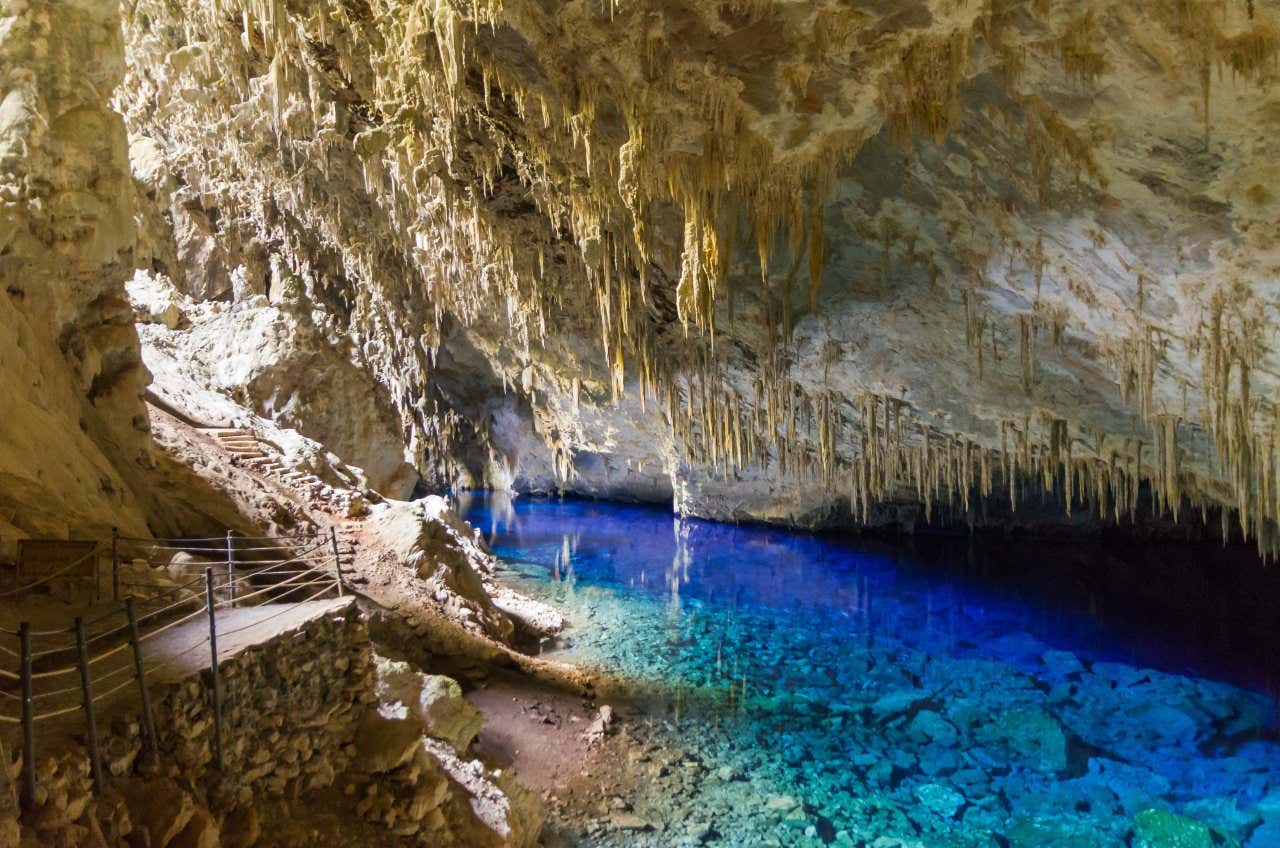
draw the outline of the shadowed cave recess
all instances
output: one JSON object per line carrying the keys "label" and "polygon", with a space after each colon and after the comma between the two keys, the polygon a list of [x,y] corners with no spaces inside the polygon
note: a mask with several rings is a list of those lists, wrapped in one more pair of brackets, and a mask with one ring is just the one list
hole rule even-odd
{"label": "shadowed cave recess", "polygon": [[[537,0],[0,0],[0,697],[0,845],[1027,846],[1280,846],[1280,0]],[[81,692],[34,685],[75,671],[75,620],[100,644],[139,655],[138,683],[92,711],[93,667]],[[124,615],[126,595],[144,617],[139,643],[91,625]],[[92,575],[57,567],[68,540],[97,544]],[[218,647],[191,663],[198,609]],[[282,667],[325,668],[324,686]]]}

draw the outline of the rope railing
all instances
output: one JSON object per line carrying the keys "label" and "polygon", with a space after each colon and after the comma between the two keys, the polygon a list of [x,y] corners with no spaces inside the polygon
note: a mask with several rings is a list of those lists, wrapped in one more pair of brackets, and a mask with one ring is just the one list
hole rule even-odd
{"label": "rope railing", "polygon": [[[344,595],[343,556],[333,529],[326,534],[255,537],[226,536],[194,539],[145,540],[113,534],[111,542],[113,606],[88,618],[77,618],[71,627],[36,630],[23,621],[16,632],[0,627],[0,636],[18,639],[17,652],[0,644],[0,724],[21,724],[23,733],[23,804],[30,810],[36,797],[35,724],[80,712],[84,717],[91,772],[95,786],[101,787],[103,774],[94,709],[135,685],[141,702],[145,749],[152,757],[158,753],[147,678],[173,669],[190,668],[188,655],[201,648],[209,649],[214,713],[214,760],[221,766],[221,691],[218,672],[217,636],[231,636],[269,622],[327,594]],[[207,560],[188,563],[201,575],[144,596],[130,592],[121,597],[120,588],[143,590],[157,588],[154,584],[120,579],[121,543],[147,543],[155,549],[199,554]],[[152,653],[161,649],[155,638],[202,617],[208,620],[208,631],[193,644],[159,660],[143,656],[144,643]],[[246,623],[220,627],[218,617],[238,609],[273,608],[267,615],[249,615]],[[98,545],[93,552],[20,590],[44,584],[103,552]],[[243,553],[275,552],[277,556],[262,560],[241,557]],[[6,668],[8,657],[16,661],[16,668]],[[218,547],[198,547],[199,543],[218,543]],[[78,683],[64,680],[78,674]],[[20,714],[10,711],[15,701]]]}
{"label": "rope railing", "polygon": [[13,589],[0,593],[0,599],[24,593],[64,575],[88,561],[101,555],[100,549],[95,545],[94,549],[74,560],[69,564],[33,582],[17,586]]}

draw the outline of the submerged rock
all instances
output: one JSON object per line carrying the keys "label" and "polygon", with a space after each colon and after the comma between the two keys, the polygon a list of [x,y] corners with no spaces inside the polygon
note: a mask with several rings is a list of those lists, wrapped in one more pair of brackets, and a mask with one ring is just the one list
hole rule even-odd
{"label": "submerged rock", "polygon": [[1076,816],[1060,815],[1045,816],[1026,816],[1015,818],[1003,832],[1011,848],[1122,848],[1125,842],[1099,831],[1095,823]]}
{"label": "submerged rock", "polygon": [[916,788],[915,794],[925,808],[937,815],[947,819],[953,818],[955,814],[966,802],[966,797],[949,786],[941,784],[926,784]]}
{"label": "submerged rock", "polygon": [[1152,808],[1141,812],[1134,818],[1135,848],[1213,848],[1214,842],[1210,829],[1202,822],[1161,809]]}
{"label": "submerged rock", "polygon": [[1011,765],[1020,766],[1038,771],[1056,773],[1065,769],[1067,748],[1066,737],[1060,724],[1045,711],[1037,709],[1014,709],[1001,714],[994,722],[979,728],[974,735],[980,743],[1002,749],[1011,759]]}

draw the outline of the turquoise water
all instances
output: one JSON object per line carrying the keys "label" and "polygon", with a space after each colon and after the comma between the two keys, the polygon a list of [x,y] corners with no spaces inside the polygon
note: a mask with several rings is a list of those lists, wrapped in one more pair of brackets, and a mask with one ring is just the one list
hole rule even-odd
{"label": "turquoise water", "polygon": [[548,649],[567,659],[624,672],[644,694],[641,724],[682,759],[643,792],[634,809],[658,828],[617,835],[602,827],[594,843],[625,845],[1045,846],[1280,847],[1280,739],[1275,698],[1228,680],[1257,685],[1260,672],[1114,626],[1066,603],[844,541],[770,529],[675,519],[663,510],[578,501],[464,499],[462,513],[485,534],[519,588],[566,610],[573,628]]}

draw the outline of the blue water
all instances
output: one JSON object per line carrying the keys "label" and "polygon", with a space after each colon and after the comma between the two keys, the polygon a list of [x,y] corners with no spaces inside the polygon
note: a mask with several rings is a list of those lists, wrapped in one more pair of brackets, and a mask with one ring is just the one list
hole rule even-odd
{"label": "blue water", "polygon": [[[565,610],[573,627],[549,648],[565,659],[619,672],[630,680],[650,732],[687,753],[697,779],[665,787],[658,779],[636,809],[672,824],[658,834],[599,844],[670,845],[708,841],[734,845],[1017,846],[1239,846],[1280,848],[1280,746],[1274,698],[1251,687],[1257,676],[1121,626],[1105,624],[1088,611],[1038,595],[841,540],[771,529],[676,519],[661,509],[584,502],[463,497],[459,507],[507,564],[510,583]],[[694,835],[681,836],[685,822],[694,821]]]}

